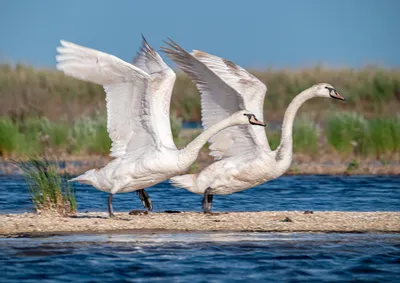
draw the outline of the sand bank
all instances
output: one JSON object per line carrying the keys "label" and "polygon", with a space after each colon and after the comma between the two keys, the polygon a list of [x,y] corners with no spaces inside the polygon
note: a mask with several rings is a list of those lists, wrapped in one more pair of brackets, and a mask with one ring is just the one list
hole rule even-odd
{"label": "sand bank", "polygon": [[54,215],[41,215],[32,213],[16,214],[0,214],[0,236],[28,236],[52,234],[97,233],[125,233],[154,232],[191,232],[200,231],[265,232],[341,232],[345,233],[354,232],[375,232],[400,233],[400,212],[315,212],[309,215],[299,211],[280,211],[278,212],[233,212],[227,213],[205,214],[198,212],[168,213],[152,213],[137,215],[130,215],[126,213],[117,213],[115,218],[109,219],[106,213],[79,213],[73,217],[62,217]]}

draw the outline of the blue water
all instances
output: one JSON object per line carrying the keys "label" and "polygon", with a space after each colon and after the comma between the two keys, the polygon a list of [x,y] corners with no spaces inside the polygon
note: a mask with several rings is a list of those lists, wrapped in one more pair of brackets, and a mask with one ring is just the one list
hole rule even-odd
{"label": "blue water", "polygon": [[[295,233],[219,233],[179,233],[173,234],[151,233],[55,236],[34,238],[0,238],[0,282],[105,282],[109,281],[118,282],[275,282],[400,282],[400,234],[317,234]],[[308,210],[371,211],[400,211],[400,177],[396,176],[286,176],[249,190],[228,196],[215,196],[213,211]],[[154,211],[174,210],[201,211],[201,197],[183,190],[173,189],[165,182],[147,190],[153,201]],[[28,212],[32,210],[24,180],[21,176],[4,176],[0,177],[0,213]],[[78,185],[76,193],[79,211],[106,211],[107,194],[86,185]],[[115,211],[126,211],[141,208],[141,204],[135,193],[117,194],[113,203]]]}
{"label": "blue water", "polygon": [[[214,196],[213,211],[251,211],[278,210],[353,211],[400,211],[400,176],[323,176],[285,176],[248,190],[227,196]],[[201,204],[202,196],[193,194],[183,189],[173,189],[167,181],[147,190],[153,202],[154,211],[176,210],[191,211],[201,211]],[[32,207],[23,177],[14,175],[0,175],[0,213],[32,212]],[[76,194],[79,211],[107,211],[107,193],[99,191],[88,185],[76,185]],[[114,198],[113,204],[115,212],[126,211],[133,209],[142,209],[142,205],[138,197],[134,193],[117,194]]]}
{"label": "blue water", "polygon": [[254,233],[250,234],[204,233],[202,234],[156,234],[118,235],[88,235],[25,239],[0,239],[0,266],[1,282],[98,282],[112,281],[117,282],[265,282],[331,282],[335,281],[356,282],[400,282],[400,235],[370,234],[280,234]]}
{"label": "blue water", "polygon": [[187,129],[201,129],[202,127],[201,128],[201,124],[200,122],[192,121],[186,121],[182,123],[182,128]]}

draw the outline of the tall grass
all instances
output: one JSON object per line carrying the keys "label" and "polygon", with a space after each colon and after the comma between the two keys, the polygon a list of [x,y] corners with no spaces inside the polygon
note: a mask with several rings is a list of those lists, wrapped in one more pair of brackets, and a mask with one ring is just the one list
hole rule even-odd
{"label": "tall grass", "polygon": [[355,154],[367,154],[368,136],[368,122],[364,117],[357,113],[338,113],[333,116],[329,117],[326,124],[325,130],[328,141],[338,152],[349,153],[353,152],[353,150]]}
{"label": "tall grass", "polygon": [[[295,120],[293,134],[293,146],[296,153],[313,154],[319,148],[329,145],[341,154],[351,154],[388,159],[398,159],[400,151],[400,118],[381,118],[366,119],[363,115],[352,112],[341,112],[327,117],[326,125],[320,126],[308,117]],[[102,115],[82,118],[71,125],[64,121],[54,122],[41,118],[30,118],[23,121],[14,121],[6,117],[0,118],[0,156],[27,156],[45,153],[63,153],[75,155],[87,154],[108,155],[111,146],[111,142],[106,127],[106,117]],[[199,134],[196,130],[182,132],[182,119],[171,113],[171,127],[174,140],[179,148],[184,146]],[[272,149],[276,149],[280,142],[281,131],[273,131],[267,130],[268,139]]]}
{"label": "tall grass", "polygon": [[[264,106],[266,115],[274,119],[283,113],[291,99],[300,92],[318,82],[328,82],[335,86],[347,99],[346,104],[329,103],[320,99],[310,101],[305,107],[320,112],[340,108],[359,112],[367,116],[395,114],[400,106],[400,70],[394,69],[384,69],[376,67],[368,67],[360,70],[346,69],[329,69],[317,66],[313,68],[298,70],[269,70],[252,72],[261,80],[268,85],[268,92]],[[27,116],[44,116],[54,120],[65,117],[70,121],[94,114],[105,109],[105,96],[103,87],[74,79],[54,70],[42,70],[19,64],[15,66],[0,63],[0,115]],[[200,120],[200,97],[195,86],[186,75],[177,71],[177,79],[175,84],[171,102],[171,108],[177,115],[185,120]]]}
{"label": "tall grass", "polygon": [[400,118],[376,118],[367,120],[361,115],[354,113],[341,113],[333,116],[328,120],[325,131],[329,142],[338,152],[343,152],[348,153],[352,151],[356,154],[361,155],[375,155],[378,159],[383,155],[398,153],[400,149]]}
{"label": "tall grass", "polygon": [[[318,128],[315,122],[308,118],[303,117],[298,119],[294,122],[293,129],[293,150],[296,152],[311,153],[316,151],[318,146],[318,142],[319,134]],[[281,141],[281,130],[269,130],[267,129],[266,133],[271,149],[274,150],[278,147]]]}
{"label": "tall grass", "polygon": [[58,175],[58,170],[57,163],[49,161],[44,158],[31,158],[26,162],[12,160],[15,164],[23,170],[23,171],[30,195],[30,197],[36,211],[39,212],[49,211],[56,212],[61,215],[68,215],[76,212],[76,205],[75,190],[67,181],[67,177]]}
{"label": "tall grass", "polygon": [[2,117],[4,118],[0,118],[0,155],[5,155],[5,154],[17,151],[18,143],[20,139],[20,134],[18,128],[12,121],[12,120],[6,117]]}
{"label": "tall grass", "polygon": [[385,154],[400,153],[400,118],[393,118],[387,119],[378,118],[372,119],[369,123],[369,150],[378,158]]}
{"label": "tall grass", "polygon": [[44,153],[44,149],[51,149],[54,151],[76,154],[108,154],[111,146],[111,141],[107,131],[106,116],[97,115],[93,117],[86,117],[78,120],[71,125],[64,121],[52,122],[45,118],[28,118],[21,121],[13,122],[10,118],[6,117],[0,118],[0,157],[11,154],[18,155],[35,155]]}
{"label": "tall grass", "polygon": [[68,142],[69,130],[69,125],[64,121],[63,121],[56,123],[52,123],[46,119],[43,122],[41,130],[48,140],[49,144],[53,146],[58,148],[62,148],[66,146]]}
{"label": "tall grass", "polygon": [[23,144],[27,153],[32,154],[42,153],[45,147],[59,148],[61,149],[67,147],[69,126],[65,121],[60,121],[56,123],[51,122],[46,118],[32,117],[26,120],[17,122],[18,126],[23,133],[25,138],[25,142]]}
{"label": "tall grass", "polygon": [[294,124],[293,135],[293,143],[294,151],[298,152],[309,153],[316,153],[318,144],[318,131],[317,126],[314,121],[307,118],[301,118],[296,120]]}
{"label": "tall grass", "polygon": [[274,150],[279,146],[281,137],[281,132],[279,131],[269,131],[267,130],[266,132],[268,141],[272,150]]}
{"label": "tall grass", "polygon": [[108,154],[111,147],[111,141],[108,134],[107,129],[107,124],[106,117],[98,114],[93,117],[85,117],[78,120],[71,128],[70,132],[71,152],[76,153],[87,153]]}

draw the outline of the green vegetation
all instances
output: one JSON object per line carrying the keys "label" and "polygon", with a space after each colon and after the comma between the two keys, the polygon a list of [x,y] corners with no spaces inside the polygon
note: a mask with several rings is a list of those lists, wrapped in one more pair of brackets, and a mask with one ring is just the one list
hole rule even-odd
{"label": "green vegetation", "polygon": [[14,122],[7,117],[0,118],[0,156],[12,155],[17,156],[26,155],[26,156],[46,153],[46,150],[52,150],[52,152],[65,152],[71,154],[108,154],[111,146],[111,142],[106,127],[106,117],[98,115],[93,117],[88,117],[77,120],[72,126],[64,121],[55,122],[51,122],[45,118],[28,118],[23,121]]}
{"label": "green vegetation", "polygon": [[329,118],[325,129],[328,141],[338,152],[343,152],[348,153],[352,152],[357,155],[371,155],[375,156],[379,159],[384,155],[398,153],[400,148],[400,118],[376,118],[367,120],[359,114],[355,113],[340,113]]}
{"label": "green vegetation", "polygon": [[59,170],[57,163],[48,161],[46,158],[31,158],[26,162],[12,160],[14,161],[12,162],[22,169],[29,191],[32,202],[36,211],[39,212],[43,212],[47,211],[56,212],[61,215],[69,215],[76,212],[76,208],[75,189],[66,181],[68,176],[61,176],[58,174]]}
{"label": "green vegetation", "polygon": [[[400,118],[379,118],[367,119],[358,113],[339,112],[328,117],[324,127],[320,126],[309,118],[298,118],[294,124],[293,137],[294,153],[316,154],[320,148],[326,149],[330,146],[338,153],[347,155],[352,153],[356,156],[370,156],[378,159],[385,158],[400,152]],[[28,156],[33,154],[52,153],[64,153],[76,155],[89,154],[108,155],[111,144],[106,127],[106,118],[100,115],[92,117],[81,118],[71,125],[63,121],[57,122],[51,122],[46,119],[32,118],[26,119],[25,123],[15,122],[6,117],[0,118],[0,156]],[[194,139],[201,132],[195,129],[182,131],[182,119],[171,115],[171,126],[174,139],[177,146],[181,148]],[[272,149],[276,148],[280,141],[280,131],[267,130],[268,139]]]}
{"label": "green vegetation", "polygon": [[182,128],[182,124],[183,122],[182,118],[178,117],[176,113],[173,110],[170,114],[170,122],[172,135],[175,143],[177,143],[179,139],[179,134]]}
{"label": "green vegetation", "polygon": [[93,154],[108,154],[111,147],[111,141],[108,135],[107,128],[107,124],[106,117],[98,114],[93,117],[87,117],[77,120],[70,130],[69,136],[70,146],[69,150],[74,154],[80,154],[84,153]]}
{"label": "green vegetation", "polygon": [[369,121],[369,139],[368,141],[370,150],[379,160],[382,155],[395,153],[400,151],[400,118],[394,118],[388,119],[376,118]]}
{"label": "green vegetation", "polygon": [[317,153],[318,137],[318,131],[317,126],[312,120],[303,118],[295,121],[294,125],[293,134],[293,143],[294,151],[298,152],[309,153]]}
{"label": "green vegetation", "polygon": [[[280,122],[288,104],[296,94],[318,82],[328,82],[335,86],[347,100],[346,102],[330,101],[323,99],[314,99],[308,102],[299,111],[311,115],[295,121],[293,135],[295,153],[305,153],[309,155],[322,149],[344,155],[368,156],[384,160],[399,159],[400,135],[400,118],[395,118],[400,108],[400,70],[369,67],[360,70],[346,69],[328,69],[318,66],[314,68],[299,70],[268,70],[254,73],[259,79],[267,84],[268,88],[264,107],[266,122]],[[13,67],[6,64],[0,64],[0,157],[18,157],[49,152],[77,155],[88,154],[108,155],[111,144],[106,128],[105,105],[105,95],[102,87],[68,77],[55,70],[41,70],[19,64]],[[182,134],[182,121],[200,121],[200,97],[195,86],[186,75],[178,72],[177,79],[171,101],[171,126],[174,139],[179,148],[185,146],[197,133],[186,131]],[[280,142],[280,132],[267,130],[269,142],[274,150]]]}
{"label": "green vegetation", "polygon": [[338,113],[333,116],[328,118],[327,122],[326,127],[327,138],[329,142],[337,151],[346,153],[350,153],[354,150],[355,153],[365,154],[367,149],[368,123],[364,117],[359,114],[355,113]]}
{"label": "green vegetation", "polygon": [[[339,110],[354,111],[360,113],[369,118],[379,115],[396,115],[400,105],[400,69],[383,69],[376,67],[368,67],[360,70],[346,69],[328,69],[318,66],[314,68],[299,70],[270,70],[254,72],[254,74],[269,87],[264,107],[267,119],[280,120],[290,100],[298,93],[318,82],[330,82],[347,99],[346,103],[330,103],[321,99],[315,99],[309,102],[302,108],[319,114]],[[54,70],[42,70],[19,64],[14,67],[7,64],[0,64],[0,116],[9,116],[15,120],[33,116],[44,116],[51,120],[56,120],[63,118],[71,122],[86,116],[94,116],[98,111],[104,113],[105,105],[105,97],[103,87],[74,79]],[[178,71],[171,102],[171,110],[184,120],[200,121],[200,97],[195,86],[186,75]],[[324,115],[316,115],[320,120]]]}
{"label": "green vegetation", "polygon": [[0,155],[4,155],[11,152],[16,152],[17,150],[17,146],[19,142],[20,136],[17,126],[10,119],[6,117],[4,117],[0,119]]}
{"label": "green vegetation", "polygon": [[274,150],[279,146],[281,137],[281,132],[279,131],[272,131],[267,129],[266,132],[268,140],[269,143],[272,150]]}
{"label": "green vegetation", "polygon": [[345,174],[351,174],[351,173],[359,168],[359,162],[356,160],[352,160],[348,165],[345,172],[347,173]]}

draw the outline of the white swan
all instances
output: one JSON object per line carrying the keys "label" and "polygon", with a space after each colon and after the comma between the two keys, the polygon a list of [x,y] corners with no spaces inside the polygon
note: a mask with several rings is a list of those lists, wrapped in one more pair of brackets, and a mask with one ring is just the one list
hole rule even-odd
{"label": "white swan", "polygon": [[[304,102],[313,97],[322,97],[345,100],[331,85],[322,83],[305,90],[295,97],[286,110],[283,123],[281,141],[277,149],[272,151],[269,145],[263,128],[245,127],[238,126],[223,130],[210,139],[211,155],[215,157],[215,161],[199,173],[173,177],[171,181],[174,186],[181,187],[198,194],[204,194],[203,203],[204,212],[210,212],[213,195],[223,194],[230,194],[250,188],[281,176],[290,166],[292,159],[292,132],[293,122],[297,111]],[[196,50],[190,54],[170,39],[170,42],[166,42],[170,48],[162,48],[164,52],[179,65],[181,69],[187,73],[196,84],[201,93],[202,111],[202,122],[205,129],[238,110],[245,108],[251,111],[258,117],[263,117],[263,104],[267,87],[252,75],[242,68],[227,60]]]}
{"label": "white swan", "polygon": [[93,169],[71,180],[88,183],[102,191],[109,192],[108,205],[109,214],[113,217],[112,199],[115,193],[138,191],[144,206],[151,210],[152,206],[148,195],[143,189],[185,172],[196,159],[200,150],[210,137],[219,131],[233,125],[246,125],[251,124],[265,126],[262,122],[257,120],[253,114],[246,110],[240,111],[220,121],[202,133],[183,149],[178,150],[173,141],[170,126],[169,108],[171,94],[176,77],[174,72],[166,65],[157,52],[155,52],[143,37],[143,46],[131,65],[114,56],[65,41],[61,41],[62,47],[57,47],[57,68],[66,74],[79,79],[103,85],[106,93],[107,107],[107,128],[112,141],[111,156],[116,158],[101,169]]}

